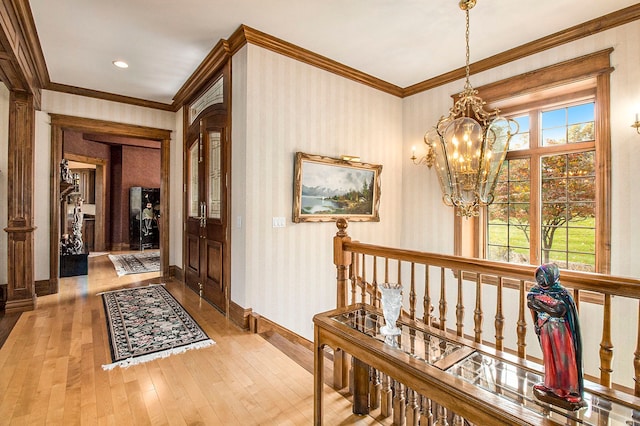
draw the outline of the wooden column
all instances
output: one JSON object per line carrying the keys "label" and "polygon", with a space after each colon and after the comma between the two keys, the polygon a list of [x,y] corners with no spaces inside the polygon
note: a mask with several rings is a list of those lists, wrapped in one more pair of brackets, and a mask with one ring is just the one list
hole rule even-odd
{"label": "wooden column", "polygon": [[8,279],[7,300],[5,309],[7,313],[31,310],[35,308],[36,300],[33,271],[34,267],[34,239],[33,208],[34,174],[35,114],[34,99],[32,95],[22,92],[11,91],[10,100],[8,155],[8,226],[4,229],[8,234]]}

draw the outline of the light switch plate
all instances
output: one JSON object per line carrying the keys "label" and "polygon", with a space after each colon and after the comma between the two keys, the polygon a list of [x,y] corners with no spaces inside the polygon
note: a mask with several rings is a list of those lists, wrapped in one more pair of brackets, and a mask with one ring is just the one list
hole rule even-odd
{"label": "light switch plate", "polygon": [[273,217],[272,221],[273,225],[274,228],[278,228],[285,227],[285,218],[283,217]]}

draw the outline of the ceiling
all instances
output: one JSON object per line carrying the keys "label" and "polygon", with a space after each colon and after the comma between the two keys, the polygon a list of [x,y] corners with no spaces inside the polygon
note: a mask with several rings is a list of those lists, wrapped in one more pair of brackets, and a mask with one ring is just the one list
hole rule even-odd
{"label": "ceiling", "polygon": [[[397,86],[406,87],[463,66],[465,62],[465,20],[456,0],[120,0],[29,0],[51,82],[157,102],[171,104],[174,96],[220,39],[226,39],[242,24],[289,42]],[[585,1],[581,0],[480,0],[470,14],[471,63],[634,4],[634,0]],[[129,69],[121,70],[111,64],[116,59],[128,61]]]}

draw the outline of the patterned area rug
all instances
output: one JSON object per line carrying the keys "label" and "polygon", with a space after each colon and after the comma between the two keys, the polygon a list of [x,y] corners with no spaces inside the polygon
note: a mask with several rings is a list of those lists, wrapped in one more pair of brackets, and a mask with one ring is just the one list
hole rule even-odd
{"label": "patterned area rug", "polygon": [[104,370],[110,370],[117,366],[126,367],[190,350],[209,346],[215,344],[172,295],[161,284],[151,286],[134,288],[102,293],[106,316],[113,363],[102,366]]}
{"label": "patterned area rug", "polygon": [[146,251],[145,252],[117,255],[109,255],[109,258],[114,265],[117,275],[121,276],[129,274],[134,274],[150,272],[156,272],[160,271],[160,251]]}

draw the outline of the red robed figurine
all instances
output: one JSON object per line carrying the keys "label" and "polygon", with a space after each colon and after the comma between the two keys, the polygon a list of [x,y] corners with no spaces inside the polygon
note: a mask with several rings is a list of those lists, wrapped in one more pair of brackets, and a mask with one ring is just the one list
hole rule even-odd
{"label": "red robed figurine", "polygon": [[527,296],[528,306],[531,310],[535,328],[542,349],[544,364],[544,382],[534,385],[534,395],[540,400],[573,411],[587,406],[583,398],[582,347],[577,309],[572,297],[561,285],[559,279],[559,269],[556,264],[550,263],[539,266],[535,274],[537,284],[531,290]]}

